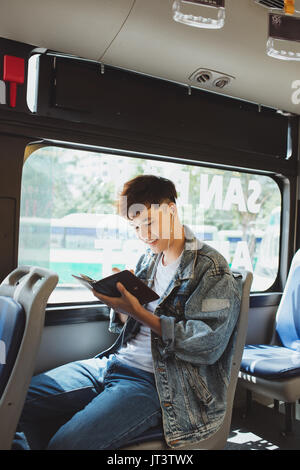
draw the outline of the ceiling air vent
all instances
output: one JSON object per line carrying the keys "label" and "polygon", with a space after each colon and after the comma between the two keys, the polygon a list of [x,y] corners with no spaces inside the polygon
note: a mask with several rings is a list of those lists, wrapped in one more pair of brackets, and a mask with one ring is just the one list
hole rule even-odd
{"label": "ceiling air vent", "polygon": [[284,0],[255,0],[255,4],[256,3],[265,7],[269,9],[284,9]]}
{"label": "ceiling air vent", "polygon": [[196,73],[193,79],[200,83],[200,84],[202,83],[203,84],[210,81],[212,77],[211,73],[208,71],[201,71],[197,73]]}
{"label": "ceiling air vent", "polygon": [[206,69],[198,69],[189,76],[189,80],[199,86],[199,85],[204,88],[217,89],[221,89],[228,86],[235,77],[217,71]]}

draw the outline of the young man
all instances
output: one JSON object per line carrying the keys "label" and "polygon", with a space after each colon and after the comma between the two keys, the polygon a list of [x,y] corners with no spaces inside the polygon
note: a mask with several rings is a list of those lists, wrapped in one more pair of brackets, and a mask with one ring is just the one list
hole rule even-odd
{"label": "young man", "polygon": [[137,263],[135,274],[159,294],[160,299],[144,306],[118,282],[121,297],[114,298],[94,293],[97,298],[111,307],[110,331],[120,333],[114,345],[93,359],[73,362],[32,378],[13,448],[82,449],[118,449],[126,445],[128,441],[154,426],[161,425],[168,447],[179,448],[209,437],[221,425],[226,409],[226,391],[229,379],[235,339],[235,327],[239,312],[241,295],[241,280],[233,276],[226,261],[217,251],[197,240],[189,228],[180,222],[176,205],[177,194],[174,184],[167,179],[150,175],[143,175],[126,182],[117,204],[119,215],[127,218],[140,240],[147,244],[147,249]]}

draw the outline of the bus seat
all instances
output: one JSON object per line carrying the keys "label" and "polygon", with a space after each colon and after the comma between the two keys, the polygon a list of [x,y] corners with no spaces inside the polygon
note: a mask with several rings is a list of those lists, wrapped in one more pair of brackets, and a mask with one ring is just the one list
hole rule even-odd
{"label": "bus seat", "polygon": [[30,381],[33,374],[35,363],[42,332],[44,326],[45,308],[49,297],[58,282],[58,275],[51,271],[37,267],[21,266],[8,275],[0,285],[0,420],[1,424],[0,431],[0,450],[10,450],[13,438],[23,406]]}
{"label": "bus seat", "polygon": [[[224,419],[221,426],[211,437],[188,446],[175,448],[181,450],[221,450],[225,447],[230,430],[233,404],[240,365],[246,338],[247,327],[248,323],[249,299],[251,286],[253,277],[252,273],[247,271],[242,271],[242,297],[239,318],[237,324],[236,332],[237,336],[236,340],[235,351],[233,356],[230,381],[227,393],[227,407]],[[167,445],[163,437],[163,431],[162,426],[158,426],[148,430],[144,433],[128,442],[121,450],[165,450],[170,449]]]}
{"label": "bus seat", "polygon": [[295,409],[295,402],[300,399],[300,249],[294,255],[285,287],[276,315],[274,334],[269,345],[245,345],[239,376],[239,382],[247,391],[247,413],[251,409],[252,390],[273,399],[277,409],[279,401],[283,401],[285,405],[285,433],[291,433]]}

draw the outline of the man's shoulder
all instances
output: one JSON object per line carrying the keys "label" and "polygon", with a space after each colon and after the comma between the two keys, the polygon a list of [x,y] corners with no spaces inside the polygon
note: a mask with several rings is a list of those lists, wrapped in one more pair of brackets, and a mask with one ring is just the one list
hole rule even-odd
{"label": "man's shoulder", "polygon": [[204,267],[208,270],[212,270],[216,274],[222,273],[226,272],[231,273],[229,265],[227,261],[223,255],[216,249],[206,243],[202,243],[202,245],[197,251],[197,255],[196,268]]}

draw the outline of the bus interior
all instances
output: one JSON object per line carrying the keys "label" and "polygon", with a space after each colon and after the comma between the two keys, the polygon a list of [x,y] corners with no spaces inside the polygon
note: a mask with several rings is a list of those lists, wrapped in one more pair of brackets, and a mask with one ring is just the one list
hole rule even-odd
{"label": "bus interior", "polygon": [[[71,276],[82,273],[96,279],[110,275],[112,268],[133,269],[145,248],[125,221],[116,214],[114,201],[124,182],[140,174],[153,174],[172,179],[177,187],[181,220],[193,229],[196,236],[222,253],[233,270],[247,270],[253,274],[249,305],[246,345],[269,345],[273,339],[277,311],[283,295],[293,257],[300,248],[299,204],[300,200],[300,33],[300,1],[268,0],[74,0],[0,0],[0,283],[18,266],[36,266],[57,272],[59,280],[47,303],[43,328],[34,368],[34,375],[68,362],[91,357],[115,342],[116,335],[108,332],[109,310]],[[300,400],[290,406],[253,386],[250,391],[239,376],[235,394],[231,425],[225,450],[300,450]]]}

